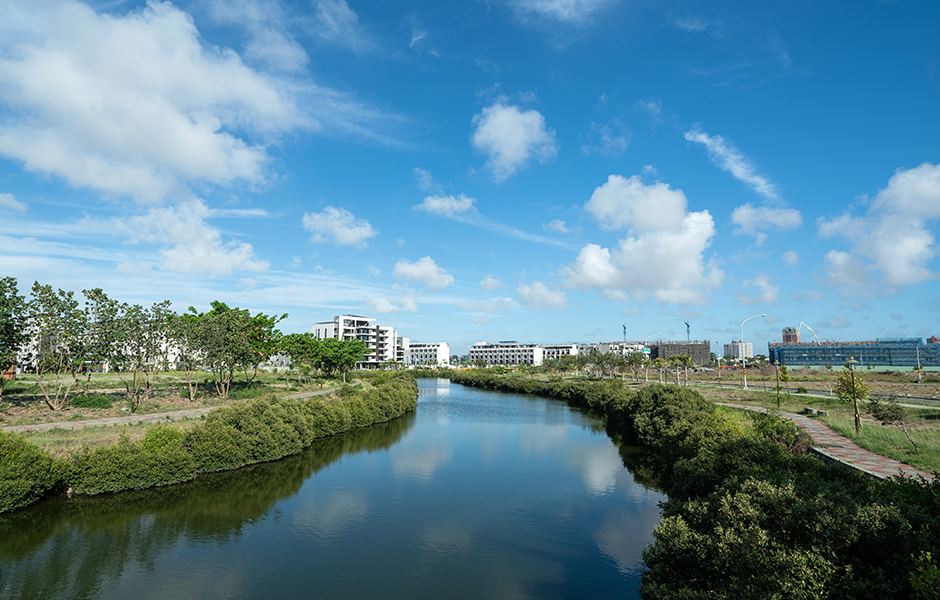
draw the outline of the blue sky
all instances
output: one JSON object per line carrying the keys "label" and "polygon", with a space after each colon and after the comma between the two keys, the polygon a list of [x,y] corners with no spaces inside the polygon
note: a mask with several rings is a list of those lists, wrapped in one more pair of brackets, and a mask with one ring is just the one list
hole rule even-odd
{"label": "blue sky", "polygon": [[478,340],[550,343],[603,341],[646,338],[685,339],[688,320],[693,338],[729,343],[749,316],[744,337],[760,352],[787,326],[810,325],[823,340],[940,335],[937,241],[940,192],[940,3],[923,1],[719,2],[628,0],[504,0],[449,2],[221,0],[169,3],[0,0],[0,274],[17,277],[23,292],[36,280],[69,290],[99,287],[120,300],[147,304],[169,298],[180,311],[218,299],[254,311],[290,314],[282,328],[299,332],[343,312],[373,316],[416,341],[447,341],[458,354]]}

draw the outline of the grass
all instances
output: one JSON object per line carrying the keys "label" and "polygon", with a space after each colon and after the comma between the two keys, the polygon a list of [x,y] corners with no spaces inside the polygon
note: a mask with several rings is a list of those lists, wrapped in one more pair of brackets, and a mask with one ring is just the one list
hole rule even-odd
{"label": "grass", "polygon": [[937,424],[937,420],[940,416],[940,411],[924,409],[907,409],[911,420],[911,436],[918,445],[919,451],[915,452],[911,444],[903,433],[894,426],[884,426],[876,421],[863,417],[863,425],[860,433],[856,436],[853,411],[849,410],[833,413],[820,419],[842,436],[850,439],[860,446],[875,453],[897,460],[931,473],[940,473],[940,428]]}
{"label": "grass", "polygon": [[[54,457],[60,457],[79,452],[85,448],[92,448],[111,445],[117,442],[122,432],[126,432],[132,441],[142,438],[155,424],[145,423],[138,423],[120,427],[111,426],[87,427],[73,430],[57,429],[34,431],[25,434],[30,442],[48,452]],[[189,428],[202,420],[198,418],[163,424],[183,429]]]}

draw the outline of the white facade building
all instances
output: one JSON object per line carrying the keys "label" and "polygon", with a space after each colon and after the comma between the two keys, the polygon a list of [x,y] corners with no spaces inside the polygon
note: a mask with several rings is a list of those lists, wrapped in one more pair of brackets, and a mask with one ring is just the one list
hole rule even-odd
{"label": "white facade building", "polygon": [[738,359],[745,358],[753,358],[753,347],[751,343],[746,343],[738,341],[733,341],[729,344],[724,344],[724,356],[732,356]]}
{"label": "white facade building", "polygon": [[405,354],[398,337],[397,332],[393,327],[375,325],[376,319],[353,315],[338,315],[330,322],[315,323],[312,327],[312,334],[321,339],[334,338],[342,340],[359,339],[366,344],[367,350],[363,360],[356,366],[370,368],[393,361],[404,362]]}
{"label": "white facade building", "polygon": [[479,358],[483,360],[486,365],[500,365],[511,366],[515,365],[540,366],[544,359],[544,347],[534,344],[520,344],[514,341],[502,341],[495,344],[490,344],[486,342],[478,342],[470,349],[469,356],[470,361],[474,362]]}
{"label": "white facade building", "polygon": [[543,345],[543,360],[560,359],[566,356],[577,356],[579,353],[579,344],[560,344],[558,345]]}
{"label": "white facade building", "polygon": [[407,344],[407,349],[405,353],[404,365],[425,365],[450,366],[450,351],[449,344],[445,342],[423,343],[416,342]]}

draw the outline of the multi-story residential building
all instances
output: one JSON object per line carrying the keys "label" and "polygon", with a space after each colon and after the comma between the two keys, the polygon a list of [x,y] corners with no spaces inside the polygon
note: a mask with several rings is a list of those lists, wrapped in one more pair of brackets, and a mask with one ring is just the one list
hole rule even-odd
{"label": "multi-story residential building", "polygon": [[450,351],[449,344],[445,342],[423,343],[415,342],[407,344],[407,349],[405,356],[404,364],[411,366],[422,365],[450,366]]}
{"label": "multi-story residential building", "polygon": [[577,356],[579,353],[579,344],[559,344],[557,345],[543,345],[543,360],[560,359],[566,356]]}
{"label": "multi-story residential building", "polygon": [[724,356],[732,356],[738,359],[745,358],[754,358],[752,343],[747,343],[739,341],[733,341],[729,344],[724,344]]}
{"label": "multi-story residential building", "polygon": [[359,339],[366,344],[367,350],[363,360],[357,364],[357,368],[375,368],[383,364],[396,361],[404,364],[405,354],[398,337],[397,332],[393,327],[375,325],[376,319],[353,315],[338,315],[330,322],[315,323],[312,327],[312,331],[316,337],[321,339],[334,338],[342,340]]}
{"label": "multi-story residential building", "polygon": [[510,366],[517,365],[540,366],[544,359],[544,348],[536,344],[520,344],[515,341],[502,341],[495,344],[490,344],[484,341],[476,343],[470,350],[469,355],[470,361],[474,362],[478,359],[482,359],[486,365],[501,365]]}
{"label": "multi-story residential building", "polygon": [[842,366],[852,358],[861,365],[914,367],[919,366],[940,366],[940,344],[934,343],[925,344],[922,338],[880,338],[873,341],[847,341],[780,344],[781,343],[768,343],[770,362],[777,361],[784,365],[806,365],[818,366],[823,365]]}
{"label": "multi-story residential building", "polygon": [[785,344],[800,343],[800,339],[799,328],[787,327],[782,330],[782,342]]}
{"label": "multi-story residential building", "polygon": [[[666,360],[675,355],[684,355],[689,356],[696,365],[706,365],[711,363],[711,344],[709,340],[703,341],[661,341],[656,344],[653,358],[662,358]],[[750,347],[751,343],[746,345]]]}

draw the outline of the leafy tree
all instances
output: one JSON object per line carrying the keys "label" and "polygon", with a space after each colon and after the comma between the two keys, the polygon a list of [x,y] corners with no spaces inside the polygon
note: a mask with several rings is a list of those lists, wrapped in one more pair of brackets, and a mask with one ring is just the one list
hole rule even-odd
{"label": "leafy tree", "polygon": [[0,405],[2,405],[2,397],[4,382],[3,373],[15,366],[19,354],[24,351],[29,340],[28,325],[28,304],[24,296],[18,294],[16,278],[5,277],[0,280]]}
{"label": "leafy tree", "polygon": [[[248,333],[248,341],[254,359],[248,364],[244,365],[247,380],[252,381],[257,374],[258,365],[266,361],[279,351],[282,334],[274,327],[281,321],[287,318],[287,313],[280,316],[270,316],[259,313],[250,318],[250,329]],[[246,369],[250,366],[253,370],[252,377],[248,377]]]}
{"label": "leafy tree", "polygon": [[224,302],[212,301],[212,309],[207,313],[199,313],[191,306],[185,318],[199,322],[197,329],[204,354],[203,358],[205,367],[213,373],[216,391],[220,397],[227,397],[234,379],[234,373],[244,365],[251,364],[256,355],[249,338],[252,325],[251,318],[246,310],[230,309]]}
{"label": "leafy tree", "polygon": [[32,288],[28,311],[30,326],[34,328],[37,339],[37,353],[34,365],[39,386],[45,402],[51,410],[58,411],[68,405],[72,391],[78,380],[78,371],[85,356],[87,317],[72,292],[54,291],[51,286],[35,282]]}
{"label": "leafy tree", "polygon": [[120,318],[122,351],[119,358],[123,382],[126,388],[131,411],[136,412],[143,400],[149,400],[152,395],[157,372],[167,370],[169,362],[169,344],[171,337],[171,327],[176,315],[169,309],[170,301],[155,302],[149,310],[139,305],[124,305]]}
{"label": "leafy tree", "polygon": [[87,326],[83,362],[88,364],[87,375],[82,389],[83,393],[87,393],[93,371],[96,365],[116,366],[122,351],[124,350],[122,328],[120,317],[123,307],[115,300],[108,297],[100,287],[90,290],[82,290],[85,298],[85,315]]}
{"label": "leafy tree", "polygon": [[476,367],[480,368],[484,368],[486,367],[486,363],[485,359],[481,356],[479,356],[474,359],[473,363]]}
{"label": "leafy tree", "polygon": [[338,373],[342,375],[344,384],[346,381],[346,373],[358,362],[362,360],[366,353],[367,348],[366,343],[358,339],[340,340],[333,338],[327,338],[320,342],[320,353],[319,360],[321,367],[326,373],[333,374]]}
{"label": "leafy tree", "polygon": [[886,402],[882,402],[876,399],[871,400],[867,407],[867,411],[884,426],[892,425],[902,431],[913,446],[915,452],[918,452],[918,446],[911,437],[909,430],[909,425],[906,412],[903,407],[899,404],[897,398],[892,398]]}
{"label": "leafy tree", "polygon": [[177,370],[185,372],[188,394],[191,401],[195,401],[198,393],[199,377],[196,372],[204,368],[204,359],[206,352],[203,343],[204,336],[201,328],[204,324],[202,320],[189,318],[192,315],[176,315],[171,319],[168,329],[168,335],[171,345],[177,349]]}
{"label": "leafy tree", "polygon": [[779,371],[780,381],[785,384],[786,392],[789,397],[789,393],[790,395],[788,384],[791,380],[791,376],[789,375],[787,365],[780,365]]}
{"label": "leafy tree", "polygon": [[662,358],[656,358],[654,363],[659,374],[659,382],[664,384],[664,374],[667,367],[667,361]]}
{"label": "leafy tree", "polygon": [[290,358],[292,368],[297,368],[302,375],[309,375],[314,369],[319,367],[320,361],[320,340],[314,334],[309,333],[291,334],[283,336],[282,343],[282,351]]}
{"label": "leafy tree", "polygon": [[856,433],[860,432],[862,425],[857,401],[866,399],[870,393],[870,389],[866,382],[847,364],[845,368],[839,373],[837,382],[833,390],[840,399],[846,402],[853,401]]}
{"label": "leafy tree", "polygon": [[632,370],[634,382],[638,380],[638,372],[642,367],[646,361],[644,353],[637,351],[630,351],[625,357],[626,366]]}

